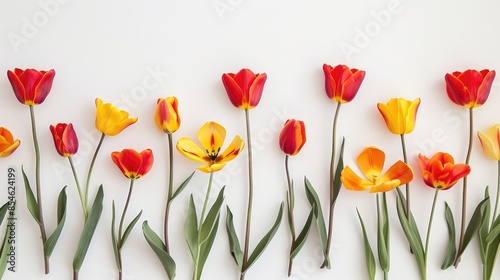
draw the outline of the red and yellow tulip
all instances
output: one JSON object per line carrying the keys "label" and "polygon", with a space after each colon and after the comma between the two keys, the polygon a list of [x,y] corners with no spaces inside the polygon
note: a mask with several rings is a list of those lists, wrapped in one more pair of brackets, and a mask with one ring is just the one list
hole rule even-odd
{"label": "red and yellow tulip", "polygon": [[97,129],[101,132],[106,135],[112,136],[116,135],[122,131],[127,127],[137,121],[137,118],[129,118],[129,113],[125,111],[119,109],[110,103],[104,103],[100,98],[96,98],[95,102],[96,106],[96,116],[95,125]]}
{"label": "red and yellow tulip", "polygon": [[178,110],[178,102],[177,98],[172,96],[173,97],[169,97],[163,98],[158,99],[155,114],[155,122],[158,128],[166,133],[172,133],[178,130],[180,126],[181,122]]}
{"label": "red and yellow tulip", "polygon": [[60,155],[64,157],[68,157],[73,155],[77,153],[79,145],[78,139],[75,131],[71,123],[68,124],[64,123],[60,123],[55,126],[51,125],[50,130],[53,137],[54,143],[57,151]]}
{"label": "red and yellow tulip", "polygon": [[149,172],[152,167],[154,159],[151,149],[147,149],[141,152],[140,153],[132,149],[125,149],[120,152],[116,151],[111,154],[111,157],[113,161],[121,171],[125,177],[132,179],[137,179],[143,176]]}
{"label": "red and yellow tulip", "polygon": [[369,190],[371,193],[376,192],[386,192],[409,182],[413,179],[413,172],[410,166],[401,161],[399,161],[394,164],[382,175],[382,171],[385,160],[385,153],[381,150],[375,147],[366,147],[357,158],[357,165],[365,177],[365,179],[359,177],[348,165],[344,168],[341,174],[341,180],[345,187],[350,190],[360,191]]}
{"label": "red and yellow tulip", "polygon": [[14,71],[8,70],[7,75],[17,99],[23,104],[31,106],[41,104],[45,100],[51,89],[55,73],[54,69],[47,71],[40,71],[33,69],[28,69],[24,70],[17,68]]}
{"label": "red and yellow tulip", "polygon": [[432,188],[444,190],[448,189],[455,185],[458,180],[468,175],[471,170],[469,165],[465,164],[455,164],[454,159],[449,153],[438,152],[433,156],[430,159],[419,153],[419,162],[422,173],[423,179],[426,185]]}
{"label": "red and yellow tulip", "polygon": [[457,72],[449,73],[445,74],[446,88],[448,96],[455,104],[469,108],[475,108],[484,104],[488,97],[496,74],[494,70],[485,69],[481,71],[473,70],[470,69],[463,72]]}
{"label": "red and yellow tulip", "polygon": [[352,69],[345,65],[338,65],[333,67],[324,63],[323,68],[325,79],[325,88],[328,98],[340,103],[347,103],[351,101],[356,95],[365,76],[365,71],[352,68]]}
{"label": "red and yellow tulip", "polygon": [[184,137],[178,140],[176,147],[179,153],[192,160],[207,163],[197,169],[199,170],[208,173],[214,172],[222,169],[226,163],[233,159],[240,154],[244,146],[244,142],[240,136],[236,135],[228,147],[221,154],[220,152],[226,136],[226,131],[224,127],[217,123],[213,122],[207,122],[202,126],[198,132],[198,138],[201,145],[201,148],[191,139]]}
{"label": "red and yellow tulip", "polygon": [[420,98],[418,98],[413,101],[407,100],[403,98],[391,98],[387,104],[381,103],[377,104],[378,109],[382,115],[388,128],[391,133],[396,134],[406,134],[411,133],[414,129],[416,121],[416,116],[418,108],[420,104]]}
{"label": "red and yellow tulip", "polygon": [[478,135],[484,153],[487,157],[493,160],[500,161],[500,124],[496,124],[488,129],[485,133],[480,131],[479,130]]}
{"label": "red and yellow tulip", "polygon": [[20,140],[14,139],[12,134],[11,133],[7,128],[1,127],[0,128],[0,157],[7,157],[11,155],[19,146],[20,144]]}
{"label": "red and yellow tulip", "polygon": [[222,81],[228,96],[231,102],[235,107],[243,109],[251,109],[259,104],[267,77],[266,73],[254,74],[251,70],[243,68],[237,73],[224,73],[222,76]]}
{"label": "red and yellow tulip", "polygon": [[304,122],[299,120],[291,119],[287,120],[279,136],[279,144],[282,151],[286,154],[291,156],[295,155],[299,153],[306,141],[306,135]]}

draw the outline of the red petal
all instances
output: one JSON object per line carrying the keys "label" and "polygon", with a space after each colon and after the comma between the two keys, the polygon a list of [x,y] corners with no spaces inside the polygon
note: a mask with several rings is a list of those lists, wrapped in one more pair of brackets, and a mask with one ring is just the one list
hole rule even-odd
{"label": "red petal", "polygon": [[15,95],[19,102],[25,104],[25,88],[21,81],[16,73],[20,69],[15,69],[15,73],[9,70],[7,71],[7,75],[13,89]]}
{"label": "red petal", "polygon": [[243,106],[244,102],[244,97],[242,89],[240,87],[234,79],[232,75],[230,74],[223,74],[222,77],[222,81],[225,88],[228,96],[231,102],[235,107],[239,108]]}
{"label": "red petal", "polygon": [[35,104],[39,104],[43,103],[43,102],[48,95],[51,89],[53,81],[55,75],[55,71],[53,69],[46,72],[42,71],[43,75],[40,80],[36,86],[34,90],[34,102]]}
{"label": "red petal", "polygon": [[487,100],[489,96],[493,81],[496,75],[496,73],[493,69],[492,71],[486,70],[481,71],[481,73],[484,77],[482,82],[478,89],[477,96],[476,104],[480,105],[484,104]]}
{"label": "red petal", "polygon": [[447,74],[445,76],[447,94],[451,101],[458,105],[463,106],[471,103],[471,98],[470,94],[468,90],[462,82],[462,81],[458,79],[455,75]]}

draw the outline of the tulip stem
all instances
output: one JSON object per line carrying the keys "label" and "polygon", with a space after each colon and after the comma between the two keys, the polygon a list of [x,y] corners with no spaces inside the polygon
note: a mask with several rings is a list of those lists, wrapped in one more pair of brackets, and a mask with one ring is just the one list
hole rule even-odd
{"label": "tulip stem", "polygon": [[[44,222],[42,210],[42,201],[40,181],[40,150],[38,141],[37,137],[35,117],[34,110],[34,105],[29,105],[32,130],[32,135],[34,144],[35,154],[35,165],[36,171],[35,178],[37,202],[38,210],[38,217],[39,225],[41,233],[41,237],[43,246],[44,247],[47,240],[46,232]],[[48,274],[50,272],[49,257],[44,254],[44,260],[45,274]]]}
{"label": "tulip stem", "polygon": [[[334,117],[332,131],[332,149],[330,167],[330,192],[329,215],[329,223],[328,230],[327,243],[325,251],[325,255],[328,256],[330,251],[333,232],[333,223],[335,200],[334,189],[335,167],[335,161],[336,139],[336,130],[337,122],[341,106],[341,103],[337,103],[337,105]],[[327,264],[326,259],[320,268],[324,268]]]}
{"label": "tulip stem", "polygon": [[169,217],[170,207],[172,199],[173,191],[173,140],[172,133],[167,133],[168,137],[169,153],[169,175],[168,190],[166,206],[165,210],[164,225],[164,233],[165,247],[165,251],[170,254],[169,245],[169,236],[168,231]]}
{"label": "tulip stem", "polygon": [[[407,183],[406,184],[406,207],[405,207],[407,219],[409,221],[411,221],[410,199],[410,186],[409,182]],[[404,134],[401,134],[401,141],[403,153],[403,158],[405,163],[408,164],[407,154],[405,141]]]}
{"label": "tulip stem", "polygon": [[296,241],[295,223],[294,218],[294,191],[292,182],[290,177],[288,164],[289,156],[290,155],[286,155],[285,158],[285,166],[288,188],[288,212],[289,222],[291,237],[291,244],[289,262],[288,272],[288,276],[292,275],[291,274],[293,264],[293,260],[291,256],[291,255],[293,251],[294,244]]}
{"label": "tulip stem", "polygon": [[[251,222],[252,211],[253,197],[253,178],[252,155],[252,150],[250,126],[249,114],[249,110],[245,108],[246,131],[247,141],[248,147],[247,145],[248,155],[248,178],[249,182],[248,187],[248,199],[247,214],[245,236],[244,249],[242,269],[246,267],[248,259],[249,247],[250,234]],[[242,271],[240,276],[240,280],[244,280],[246,274]]]}
{"label": "tulip stem", "polygon": [[197,280],[201,279],[201,270],[199,270],[201,250],[202,241],[201,239],[202,233],[201,235],[205,215],[211,191],[213,178],[213,172],[210,172],[210,174],[208,186],[202,210],[198,224],[197,249],[196,259],[195,264],[193,278],[193,280]]}
{"label": "tulip stem", "polygon": [[493,221],[496,219],[498,207],[500,196],[500,161],[498,161],[497,176],[497,190],[495,206],[494,210]]}
{"label": "tulip stem", "polygon": [[128,194],[124,208],[122,214],[120,221],[118,235],[117,247],[118,255],[119,269],[120,267],[119,274],[119,280],[122,280],[122,275],[123,269],[121,251],[123,245],[122,234],[124,221],[128,208],[132,194],[134,182],[136,180],[131,178],[131,180]]}
{"label": "tulip stem", "polygon": [[85,219],[86,220],[88,216],[88,211],[87,206],[85,203],[83,195],[81,188],[76,171],[73,161],[71,156],[68,156],[68,158],[72,171],[75,181],[76,186],[78,191],[79,197],[81,202],[84,215]]}
{"label": "tulip stem", "polygon": [[[459,253],[456,258],[454,264],[455,268],[457,268],[461,258],[460,257],[463,250],[464,234],[465,234],[466,216],[467,194],[467,175],[463,179],[463,185],[462,208],[461,227],[460,236],[458,250]],[[465,164],[469,164],[472,151],[473,141],[473,108],[469,108],[469,140],[468,147]]]}
{"label": "tulip stem", "polygon": [[[87,176],[85,191],[85,201],[84,199],[85,208],[88,208],[88,202],[89,190],[90,180],[94,165],[99,151],[105,137],[105,135],[103,132],[99,141],[92,159],[89,168]],[[86,216],[85,218],[85,222],[87,220],[88,216]]]}
{"label": "tulip stem", "polygon": [[424,264],[427,264],[428,251],[430,236],[433,219],[435,211],[435,205],[436,207],[437,198],[440,190],[441,189],[437,188],[436,189],[433,201],[431,212],[428,225],[426,236],[426,240],[424,254]]}

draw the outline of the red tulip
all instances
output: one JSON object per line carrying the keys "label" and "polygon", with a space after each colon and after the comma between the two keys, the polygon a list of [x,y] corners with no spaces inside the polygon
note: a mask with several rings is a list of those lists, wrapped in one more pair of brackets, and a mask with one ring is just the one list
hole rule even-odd
{"label": "red tulip", "polygon": [[75,131],[71,123],[68,124],[64,123],[60,123],[55,126],[51,125],[50,130],[52,134],[55,146],[57,151],[60,155],[65,157],[69,157],[77,153],[79,145],[78,139]]}
{"label": "red tulip", "polygon": [[445,76],[447,95],[455,104],[469,108],[475,108],[484,104],[489,96],[492,84],[496,74],[494,70],[489,70],[487,69],[480,71],[470,69],[463,72],[454,72],[451,74],[447,73]]}
{"label": "red tulip", "polygon": [[231,102],[235,107],[243,109],[251,109],[258,105],[262,96],[263,88],[267,78],[266,73],[258,74],[254,74],[250,69],[241,69],[237,74],[229,73],[222,74],[222,81]]}
{"label": "red tulip", "polygon": [[33,69],[22,70],[17,68],[13,71],[7,70],[7,75],[17,99],[22,103],[29,106],[41,104],[50,92],[55,74],[55,70],[44,71],[40,71]]}
{"label": "red tulip", "polygon": [[323,68],[325,76],[325,87],[327,95],[330,99],[334,100],[340,103],[346,103],[351,101],[356,95],[365,76],[365,71],[352,68],[352,69],[345,65],[338,65],[333,67],[324,63]]}
{"label": "red tulip", "polygon": [[120,152],[113,152],[111,155],[113,161],[127,178],[133,179],[137,179],[143,176],[149,172],[152,167],[154,159],[151,149],[147,149],[139,153],[132,149],[125,149]]}
{"label": "red tulip", "polygon": [[432,188],[445,190],[450,188],[456,184],[458,180],[468,175],[471,170],[469,165],[465,164],[455,164],[452,156],[446,153],[438,152],[430,159],[419,153],[419,162],[425,184]]}
{"label": "red tulip", "polygon": [[306,141],[305,125],[303,121],[293,119],[289,119],[291,120],[287,120],[279,136],[279,142],[281,150],[286,154],[291,156],[295,155],[300,152],[301,148],[302,148]]}

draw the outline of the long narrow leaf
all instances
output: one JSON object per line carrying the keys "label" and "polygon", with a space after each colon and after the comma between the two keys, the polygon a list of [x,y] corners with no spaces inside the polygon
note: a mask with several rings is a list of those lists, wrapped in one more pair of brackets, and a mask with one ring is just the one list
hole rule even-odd
{"label": "long narrow leaf", "polygon": [[127,227],[122,236],[120,240],[121,246],[122,249],[126,241],[127,240],[130,233],[137,222],[142,214],[142,209],[138,214],[131,222]]}
{"label": "long narrow leaf", "polygon": [[195,171],[193,171],[190,176],[187,177],[179,186],[175,191],[172,196],[171,199],[172,200],[178,196],[184,189],[188,184],[192,178],[195,173]]}
{"label": "long narrow leaf", "polygon": [[149,226],[147,221],[144,221],[142,225],[143,234],[146,240],[157,256],[166,272],[169,280],[173,280],[176,275],[176,266],[175,262],[171,256],[165,250],[165,245],[160,238]]}
{"label": "long narrow leaf", "polygon": [[86,256],[88,249],[96,228],[101,216],[103,209],[103,200],[104,196],[103,189],[102,185],[100,185],[92,206],[87,220],[84,225],[79,241],[77,249],[73,261],[73,268],[75,272],[78,272],[80,269]]}
{"label": "long narrow leaf", "polygon": [[340,193],[342,184],[342,183],[340,179],[341,175],[341,171],[344,169],[343,158],[344,150],[345,138],[343,137],[340,151],[340,155],[338,160],[334,178],[333,187],[334,192],[333,193],[333,203],[334,205]]}
{"label": "long narrow leaf", "polygon": [[260,256],[273,238],[279,227],[282,219],[284,203],[282,202],[280,206],[278,214],[274,224],[268,232],[261,240],[257,245],[252,253],[248,259],[245,267],[243,267],[242,273],[243,273],[250,268],[253,264]]}
{"label": "long narrow leaf", "polygon": [[57,209],[57,226],[54,231],[46,241],[44,245],[44,253],[46,257],[50,257],[56,245],[61,233],[65,223],[66,217],[67,200],[66,189],[66,185],[61,191],[59,195]]}
{"label": "long narrow leaf", "polygon": [[388,247],[387,225],[388,221],[385,199],[383,197],[382,206],[380,205],[379,196],[377,193],[377,244],[379,261],[381,268],[384,272],[388,272],[390,268],[390,259]]}
{"label": "long narrow leaf", "polygon": [[226,228],[228,236],[230,252],[232,256],[240,270],[241,271],[242,270],[243,258],[243,252],[240,245],[237,235],[235,231],[233,220],[233,215],[229,207],[227,207],[226,226]]}
{"label": "long narrow leaf", "polygon": [[[478,236],[480,251],[481,261],[484,266],[486,263],[486,257],[488,245],[488,238],[490,229],[491,201],[489,200],[485,203],[485,207],[480,227],[478,231]],[[486,187],[485,192],[485,198],[489,198],[489,189],[490,188]]]}
{"label": "long narrow leaf", "polygon": [[[422,239],[419,232],[418,227],[414,218],[413,214],[410,211],[410,226],[412,227],[413,231],[416,235],[417,239],[422,243]],[[406,199],[403,194],[399,187],[396,188],[397,194],[397,195],[401,200],[403,208],[406,214],[407,213]]]}
{"label": "long narrow leaf", "polygon": [[224,188],[225,190],[224,186],[220,191],[216,200],[210,209],[204,221],[203,222],[202,228],[200,232],[201,237],[200,240],[200,244],[201,244],[206,241],[206,240],[209,236],[215,222],[218,219],[220,211],[224,198]]}
{"label": "long narrow leaf", "polygon": [[359,209],[356,209],[357,213],[362,229],[364,244],[365,254],[365,258],[367,270],[369,277],[370,280],[374,280],[375,279],[376,271],[376,265],[374,255],[370,244],[368,238],[364,222],[358,210]]}
{"label": "long narrow leaf", "polygon": [[497,261],[498,254],[500,250],[500,235],[498,235],[489,245],[487,250],[486,261],[486,265],[485,263],[483,274],[484,272],[484,278],[482,279],[488,280],[492,279],[492,275],[494,270],[495,265]]}
{"label": "long narrow leaf", "polygon": [[115,258],[116,265],[118,269],[119,272],[123,271],[121,269],[121,267],[119,257],[118,239],[115,228],[115,220],[116,214],[114,201],[113,199],[112,206],[112,222],[111,231],[112,245]]}
{"label": "long narrow leaf", "polygon": [[329,257],[326,253],[326,249],[328,241],[327,236],[327,231],[323,214],[323,212],[320,200],[314,188],[311,184],[307,177],[304,177],[305,191],[309,202],[311,206],[314,210],[314,214],[316,218],[316,223],[322,248],[324,259],[324,263],[329,270],[331,266]]}
{"label": "long narrow leaf", "polygon": [[314,216],[314,208],[311,208],[311,210],[307,219],[304,225],[304,226],[299,234],[296,239],[292,246],[292,251],[290,256],[292,260],[293,259],[294,259],[304,245],[311,228],[311,226]]}
{"label": "long narrow leaf", "polygon": [[26,197],[28,210],[37,223],[40,225],[38,208],[38,204],[36,200],[32,190],[28,179],[22,166],[22,173],[25,185]]}
{"label": "long narrow leaf", "polygon": [[188,213],[186,219],[183,232],[186,240],[193,260],[196,261],[198,253],[198,230],[196,210],[194,202],[193,195],[191,195],[189,201]]}
{"label": "long narrow leaf", "polygon": [[[5,234],[0,250],[0,278],[1,280],[6,269],[9,256],[8,255],[8,251],[10,250],[9,241],[9,236],[11,236],[12,231],[12,227],[7,225],[5,232]],[[3,217],[4,219],[5,215],[7,209],[8,203],[5,203],[0,209],[0,217],[1,215],[0,223],[3,222]],[[14,217],[11,215],[9,215],[10,218]]]}
{"label": "long narrow leaf", "polygon": [[458,252],[457,257],[458,258],[462,255],[465,250],[472,239],[479,229],[480,225],[481,227],[482,218],[484,211],[484,205],[488,200],[489,202],[489,198],[485,198],[479,203],[474,212],[470,220],[465,232],[463,241],[463,245],[461,249],[462,250]]}
{"label": "long narrow leaf", "polygon": [[492,225],[492,228],[487,236],[486,241],[487,243],[491,243],[500,233],[500,216],[498,216]]}
{"label": "long narrow leaf", "polygon": [[197,267],[198,271],[197,275],[201,278],[202,272],[202,271],[207,260],[212,247],[217,233],[219,222],[219,220],[220,216],[217,216],[217,218],[207,239],[202,243],[200,247],[199,258],[199,263]]}
{"label": "long narrow leaf", "polygon": [[454,221],[453,214],[448,204],[445,201],[445,217],[448,230],[449,238],[449,239],[444,259],[442,264],[441,269],[444,270],[452,266],[453,265],[457,250],[456,245],[456,238],[455,225]]}

